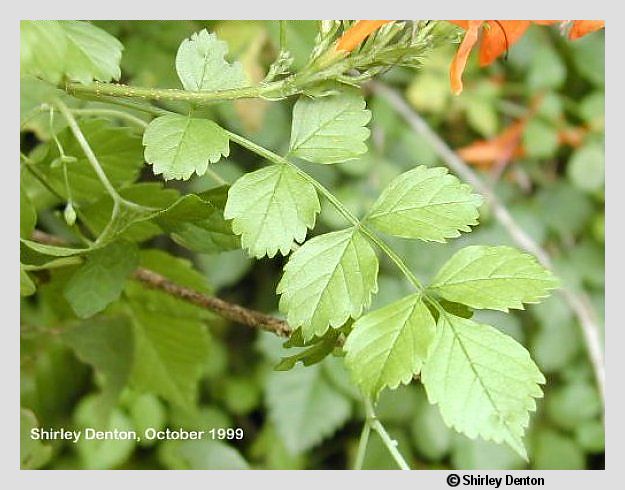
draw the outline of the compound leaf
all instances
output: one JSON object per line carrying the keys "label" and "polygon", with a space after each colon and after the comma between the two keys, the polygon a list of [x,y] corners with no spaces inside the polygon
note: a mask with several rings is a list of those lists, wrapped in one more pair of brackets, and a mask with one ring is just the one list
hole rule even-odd
{"label": "compound leaf", "polygon": [[413,294],[377,310],[371,312],[356,321],[344,347],[347,353],[345,361],[353,379],[367,397],[375,399],[383,388],[388,387],[394,389],[401,383],[408,384],[419,371],[426,358],[435,335],[435,322],[420,294]]}
{"label": "compound leaf", "polygon": [[295,242],[302,243],[306,237],[307,229],[314,227],[316,215],[320,210],[320,204],[315,188],[288,165],[277,164],[246,174],[237,180],[229,191],[224,214],[226,218],[233,220],[232,227],[234,232],[241,235],[242,246],[250,251],[251,255],[260,258],[266,255],[273,258],[279,250],[284,256],[290,252]]}
{"label": "compound leaf", "polygon": [[223,129],[212,121],[174,114],[169,114],[152,120],[144,133],[143,140],[146,161],[153,165],[153,173],[163,175],[164,180],[177,179],[188,180],[194,172],[201,176],[205,173],[210,163],[216,163],[222,156],[227,157],[229,153],[229,138]]}
{"label": "compound leaf", "polygon": [[522,438],[529,421],[529,412],[536,409],[535,399],[543,396],[538,383],[545,383],[545,379],[531,358],[527,350],[513,339],[490,326],[445,313],[441,315],[438,322],[436,336],[428,357],[421,371],[421,378],[431,404],[438,404],[444,421],[449,426],[473,439],[478,436],[498,443],[505,442],[521,456],[527,458]]}
{"label": "compound leaf", "polygon": [[248,83],[242,66],[239,62],[229,63],[224,59],[228,51],[227,43],[219,40],[215,34],[209,32],[204,29],[198,33],[194,33],[190,38],[183,41],[178,50],[176,58],[176,70],[184,88],[190,91],[213,91],[243,87]]}
{"label": "compound leaf", "polygon": [[341,94],[315,98],[303,97],[299,99],[294,108],[290,148],[291,155],[316,163],[330,164],[337,163],[352,159],[366,152],[367,148],[365,142],[371,132],[365,127],[371,117],[371,112],[365,109],[366,105],[364,98],[358,92],[348,91]]}
{"label": "compound leaf", "polygon": [[87,318],[101,311],[114,301],[118,299],[124,287],[126,280],[138,264],[138,251],[136,245],[131,242],[121,241],[116,241],[102,248],[97,249],[87,255],[86,263],[75,272],[66,285],[63,293],[77,315],[82,318]]}
{"label": "compound leaf", "polygon": [[373,206],[367,220],[372,226],[384,232],[395,236],[420,239],[426,241],[444,242],[449,238],[460,237],[460,231],[471,232],[470,226],[478,223],[478,209],[482,201],[481,197],[472,193],[469,186],[460,182],[457,178],[447,173],[447,169],[418,166],[394,179],[383,192]]}
{"label": "compound leaf", "polygon": [[464,304],[471,307],[507,311],[511,308],[523,310],[523,303],[536,303],[547,296],[551,290],[557,287],[557,281],[549,271],[541,266],[534,257],[511,247],[501,246],[492,247],[486,246],[470,246],[460,250],[442,267],[432,282],[430,289],[450,301]]}
{"label": "compound leaf", "polygon": [[281,296],[279,306],[281,311],[287,314],[287,320],[295,328],[300,327],[305,340],[324,334],[330,326],[336,328],[342,326],[350,317],[357,318],[370,303],[372,293],[377,292],[378,261],[373,249],[357,229],[351,228],[344,230],[325,234],[309,240],[293,254],[284,269],[284,274],[276,290]]}
{"label": "compound leaf", "polygon": [[307,451],[332,434],[349,419],[351,412],[351,403],[342,393],[338,392],[326,378],[321,363],[307,367],[297,366],[289,371],[273,371],[266,380],[266,400],[270,419],[289,452],[296,454]]}

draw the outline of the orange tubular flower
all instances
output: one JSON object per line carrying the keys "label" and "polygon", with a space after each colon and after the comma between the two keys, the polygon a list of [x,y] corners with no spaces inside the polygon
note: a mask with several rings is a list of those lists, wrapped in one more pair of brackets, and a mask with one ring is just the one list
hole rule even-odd
{"label": "orange tubular flower", "polygon": [[385,20],[362,20],[357,22],[344,33],[338,41],[336,47],[336,51],[350,52],[354,49],[371,34],[384,25],[393,21]]}
{"label": "orange tubular flower", "polygon": [[[497,58],[506,52],[515,43],[520,39],[532,23],[540,25],[550,25],[563,21],[557,20],[537,20],[533,21],[527,20],[502,21],[494,20],[451,20],[450,22],[464,29],[466,33],[452,62],[450,69],[451,90],[455,95],[459,95],[463,88],[462,76],[469,56],[473,48],[477,44],[480,33],[482,29],[481,43],[479,56],[480,66],[485,66],[490,64]],[[581,21],[574,21],[569,34],[569,39],[575,39],[605,27],[603,21]]]}
{"label": "orange tubular flower", "polygon": [[601,29],[605,27],[605,21],[581,20],[575,20],[569,32],[569,39],[574,40]]}

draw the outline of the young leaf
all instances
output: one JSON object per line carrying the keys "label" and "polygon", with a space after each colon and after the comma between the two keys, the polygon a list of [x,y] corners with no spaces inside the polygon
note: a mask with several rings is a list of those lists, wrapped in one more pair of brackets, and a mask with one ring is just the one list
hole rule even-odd
{"label": "young leaf", "polygon": [[115,405],[119,395],[126,385],[130,375],[133,358],[134,340],[131,325],[125,317],[105,317],[94,320],[90,320],[63,332],[61,337],[64,342],[71,347],[81,361],[91,365],[104,377],[104,386],[97,410],[102,421],[106,420]]}
{"label": "young leaf", "polygon": [[316,215],[320,210],[320,205],[315,188],[289,166],[280,164],[271,166],[246,174],[237,180],[228,192],[228,198],[224,212],[225,218],[233,220],[232,230],[241,236],[242,246],[249,250],[250,254],[258,258],[265,256],[274,257],[279,250],[284,256],[291,252],[294,242],[303,243],[308,228],[314,228]]}
{"label": "young leaf", "polygon": [[557,281],[550,272],[541,266],[532,255],[523,253],[513,248],[504,246],[491,247],[485,246],[470,246],[460,250],[442,267],[432,282],[430,289],[450,301],[465,304],[471,307],[507,311],[511,308],[516,309],[523,309],[523,303],[536,303],[549,295],[549,291],[557,287]]}
{"label": "young leaf", "polygon": [[176,58],[176,70],[184,88],[190,91],[214,91],[242,87],[247,84],[246,77],[242,66],[239,62],[229,63],[224,59],[228,50],[228,46],[226,42],[218,40],[216,35],[208,32],[204,29],[198,33],[194,33],[190,38],[183,41],[178,50]]}
{"label": "young leaf", "polygon": [[270,419],[289,452],[296,454],[304,452],[313,447],[340,428],[349,419],[351,412],[351,402],[325,378],[321,363],[309,367],[297,366],[289,371],[274,371],[267,377],[266,392],[266,400]]}
{"label": "young leaf", "polygon": [[88,83],[93,80],[104,81],[117,80],[121,77],[120,63],[123,46],[118,40],[103,30],[87,22],[79,21],[35,20],[37,21],[22,21],[20,25],[20,66],[22,75],[33,75],[55,84],[59,83],[63,77],[83,83]]}
{"label": "young leaf", "polygon": [[203,253],[215,253],[240,248],[239,239],[233,232],[230,222],[225,220],[223,209],[226,199],[227,187],[223,186],[205,192],[198,195],[192,194],[185,195],[157,216],[155,220],[163,230],[171,234],[172,239],[177,243],[189,249]]}
{"label": "young leaf", "polygon": [[366,125],[371,117],[371,112],[365,109],[366,105],[364,98],[358,92],[348,91],[341,94],[315,98],[302,97],[296,103],[293,112],[293,119],[290,146],[290,154],[297,157],[316,163],[330,164],[337,163],[352,159],[366,152],[367,148],[365,141],[369,136],[370,132]]}
{"label": "young leaf", "polygon": [[334,328],[341,327],[350,317],[357,318],[370,303],[372,293],[377,292],[378,261],[374,251],[364,237],[354,228],[325,234],[309,240],[293,254],[284,269],[284,274],[276,290],[281,296],[279,306],[281,311],[287,314],[287,321],[296,328],[301,326],[304,339],[308,340],[314,336],[322,336],[330,326]]}
{"label": "young leaf", "polygon": [[214,122],[204,119],[200,119],[174,114],[159,117],[151,121],[144,134],[143,141],[145,148],[145,160],[152,165],[154,174],[163,174],[164,180],[175,179],[187,180],[194,172],[201,176],[205,173],[210,163],[216,163],[222,156],[227,157],[229,153],[229,140],[227,134]]}
{"label": "young leaf", "polygon": [[545,383],[545,379],[525,348],[510,337],[489,326],[446,313],[439,318],[435,340],[428,357],[421,371],[421,378],[431,404],[438,404],[446,424],[471,438],[479,437],[499,443],[505,442],[527,460],[522,438],[529,421],[529,412],[536,409],[535,399],[543,396],[538,383]]}
{"label": "young leaf", "polygon": [[447,169],[441,167],[433,168],[419,166],[400,175],[389,184],[373,206],[367,219],[372,226],[388,234],[406,238],[415,238],[427,241],[445,242],[447,238],[460,237],[460,231],[471,232],[470,225],[476,225],[479,214],[477,209],[481,204],[482,200],[480,196],[472,194],[469,186],[460,182],[457,178],[447,173]]}
{"label": "young leaf", "polygon": [[206,328],[201,321],[202,312],[195,307],[186,304],[159,291],[146,290],[138,284],[129,284],[126,290],[130,299],[130,309],[134,326],[136,344],[134,369],[131,378],[133,385],[142,390],[158,394],[174,404],[187,407],[193,406],[197,393],[197,386],[209,349],[209,341]]}
{"label": "young leaf", "polygon": [[119,298],[127,278],[136,267],[138,263],[138,253],[136,245],[130,242],[117,241],[88,254],[86,264],[79,268],[65,286],[64,295],[77,315],[82,318],[87,318],[101,311],[111,303]]}
{"label": "young leaf", "polygon": [[344,347],[347,353],[345,361],[351,372],[352,378],[366,396],[375,399],[383,388],[388,387],[394,389],[401,383],[407,384],[419,372],[434,338],[435,332],[435,322],[427,307],[423,302],[420,294],[413,294],[357,319]]}

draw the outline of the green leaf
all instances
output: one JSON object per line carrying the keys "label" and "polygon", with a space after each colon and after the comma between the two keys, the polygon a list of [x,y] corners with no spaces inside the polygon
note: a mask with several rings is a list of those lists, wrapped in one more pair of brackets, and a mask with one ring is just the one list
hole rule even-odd
{"label": "green leaf", "polygon": [[197,386],[209,349],[209,342],[206,328],[202,323],[196,308],[188,305],[159,291],[145,290],[144,286],[132,284],[125,289],[130,299],[130,307],[135,333],[135,360],[132,382],[138,389],[147,391],[160,395],[174,404],[188,407],[192,406],[197,394]]}
{"label": "green leaf", "polygon": [[[162,183],[156,182],[140,182],[120,189],[119,194],[126,200],[142,206],[157,209],[165,209],[172,205],[180,197],[177,190],[169,188],[164,188]],[[100,235],[110,221],[113,209],[113,201],[109,194],[105,194],[98,201],[82,206],[81,219],[95,235]],[[126,229],[122,232],[120,237],[131,241],[139,242],[147,240],[163,233],[160,227],[149,219],[154,212],[147,213],[139,212],[136,222],[126,223]]]}
{"label": "green leaf", "polygon": [[578,380],[573,382],[564,384],[559,386],[549,393],[549,397],[546,400],[546,409],[549,417],[555,425],[565,430],[575,430],[575,428],[590,420],[594,419],[601,414],[602,410],[601,401],[597,392],[594,386],[588,382],[583,380]]}
{"label": "green leaf", "polygon": [[33,412],[27,409],[21,408],[20,413],[20,469],[36,469],[41,467],[47,463],[52,454],[52,447],[43,443],[39,440],[31,437],[31,430],[40,427]]}
{"label": "green leaf", "polygon": [[417,450],[428,459],[434,461],[441,461],[448,453],[451,446],[453,433],[445,424],[438,409],[434,406],[429,404],[423,391],[419,390],[419,396],[416,410],[415,410],[410,422],[410,430],[412,437],[412,441]]}
{"label": "green leaf", "polygon": [[[314,339],[312,345],[308,344],[308,348],[291,356],[283,357],[280,361],[274,368],[277,371],[287,371],[293,369],[299,361],[305,366],[309,366],[320,362],[333,352],[336,347],[340,330],[332,330],[327,332],[323,337]],[[297,329],[283,345],[285,347],[292,347],[291,340],[295,337],[299,337],[302,341],[301,329]]]}
{"label": "green leaf", "polygon": [[140,266],[151,270],[159,274],[180,285],[205,293],[210,291],[207,285],[206,277],[194,268],[192,262],[184,258],[174,256],[160,249],[142,249],[140,252]]}
{"label": "green leaf", "polygon": [[528,157],[541,159],[553,157],[559,146],[559,139],[557,129],[552,123],[539,119],[535,118],[529,120],[524,129],[522,139],[522,145],[526,152]]}
{"label": "green leaf", "polygon": [[20,296],[30,296],[36,292],[36,287],[33,281],[28,274],[24,268],[24,265],[20,263]]}
{"label": "green leaf", "polygon": [[293,119],[289,154],[316,163],[332,164],[341,162],[355,158],[367,151],[366,140],[371,132],[365,127],[371,117],[371,112],[365,109],[366,105],[364,98],[358,92],[348,91],[337,95],[315,98],[301,97],[297,102],[293,110]]}
{"label": "green leaf", "polygon": [[86,84],[94,80],[106,82],[120,79],[121,73],[119,66],[123,47],[119,41],[105,31],[87,22],[77,21],[38,20],[33,22],[27,20],[20,23],[20,67],[22,75],[33,75],[57,85],[63,77]]}
{"label": "green leaf", "polygon": [[464,304],[474,308],[491,309],[505,311],[512,309],[523,309],[523,303],[536,303],[549,295],[549,291],[557,287],[557,281],[551,273],[540,265],[534,257],[511,247],[503,246],[492,247],[484,246],[470,246],[462,249],[451,257],[438,273],[429,288],[447,300]]}
{"label": "green leaf", "polygon": [[287,320],[294,328],[302,327],[302,332],[305,340],[324,334],[329,327],[337,328],[343,325],[350,317],[357,318],[370,303],[372,294],[377,292],[378,261],[374,251],[364,237],[354,228],[325,234],[309,240],[293,254],[284,269],[284,274],[276,290],[281,296],[279,306],[281,311],[287,314]]}
{"label": "green leaf", "polygon": [[605,159],[604,150],[600,144],[588,144],[577,150],[575,152],[569,161],[567,167],[567,176],[573,183],[578,188],[588,192],[594,192],[600,190],[604,186],[605,178]]}
{"label": "green leaf", "polygon": [[216,163],[222,156],[227,157],[229,153],[229,138],[223,129],[212,121],[174,114],[169,114],[152,120],[144,133],[143,140],[146,161],[153,165],[153,172],[157,175],[162,173],[164,180],[177,179],[188,180],[194,172],[201,176],[207,171],[209,163]]}
{"label": "green leaf", "polygon": [[348,420],[351,414],[351,405],[348,399],[333,387],[323,375],[322,363],[307,367],[298,366],[289,371],[273,371],[267,379],[266,390],[266,400],[270,420],[290,453],[297,454],[304,452],[315,446],[324,439],[330,436]]}
{"label": "green leaf", "polygon": [[421,294],[414,294],[369,313],[356,321],[344,347],[347,353],[345,360],[354,381],[362,390],[364,395],[375,400],[380,392],[385,386],[395,390],[400,383],[408,384],[419,371],[426,358],[435,334],[435,322],[427,307],[422,300]]}
{"label": "green leaf", "polygon": [[454,238],[460,236],[460,231],[471,232],[470,225],[477,225],[478,209],[482,202],[482,197],[471,193],[471,188],[453,176],[448,174],[447,169],[441,167],[431,168],[419,166],[395,178],[384,191],[373,206],[367,220],[372,226],[386,233],[406,238],[415,238],[427,241],[445,242],[446,238]]}
{"label": "green leaf", "polygon": [[[104,172],[114,187],[118,188],[135,181],[144,163],[142,147],[140,138],[129,128],[115,126],[111,121],[100,119],[84,119],[79,122],[80,128],[102,167]],[[68,156],[76,157],[77,161],[66,164],[69,184],[71,189],[72,202],[80,204],[97,201],[106,191],[69,128],[61,132],[58,136],[60,142]],[[54,167],[50,166],[60,155],[55,143],[49,143],[45,159],[36,165],[52,187],[67,200],[69,197],[66,191],[63,166]]]}
{"label": "green leaf", "polygon": [[20,25],[20,75],[32,75],[55,84],[61,81],[64,74],[65,60],[68,42],[63,29],[57,20],[43,20],[37,21],[21,20]]}
{"label": "green leaf", "polygon": [[499,443],[505,442],[521,456],[527,458],[522,438],[529,421],[529,412],[536,409],[535,399],[543,396],[538,383],[545,383],[544,377],[534,363],[526,349],[510,337],[489,326],[444,313],[439,319],[435,341],[421,372],[421,378],[431,404],[438,404],[446,424],[471,438],[479,437]]}
{"label": "green leaf", "polygon": [[83,83],[88,83],[95,79],[99,81],[107,82],[111,80],[117,80],[121,77],[120,63],[123,47],[119,41],[105,31],[87,22],[77,21],[58,21],[66,34],[67,42],[67,51],[65,55],[65,77]]}
{"label": "green leaf", "polygon": [[119,298],[128,277],[138,265],[138,254],[136,246],[130,242],[116,241],[87,255],[87,261],[70,279],[64,289],[64,295],[77,315],[82,318],[87,318],[103,310],[112,302]]}
{"label": "green leaf", "polygon": [[192,250],[203,253],[215,253],[240,248],[239,238],[233,233],[231,223],[224,218],[224,207],[228,188],[223,186],[202,193],[198,195],[190,194],[185,195],[163,212],[156,216],[155,220],[164,231],[171,234],[173,240],[177,243]]}
{"label": "green leaf", "polygon": [[83,469],[112,469],[118,467],[130,458],[137,443],[136,439],[88,439],[84,437],[84,430],[88,428],[107,431],[133,431],[134,427],[126,414],[117,408],[113,410],[109,419],[104,425],[100,425],[99,414],[99,406],[102,395],[91,395],[81,399],[74,414],[76,429],[82,430],[83,435],[76,444],[76,450],[80,457]]}
{"label": "green leaf", "polygon": [[586,469],[585,456],[583,452],[572,439],[559,433],[559,432],[549,429],[544,429],[537,433],[533,445],[533,468],[539,470],[563,470]]}
{"label": "green leaf", "polygon": [[103,376],[104,384],[100,401],[94,409],[98,418],[102,423],[106,420],[117,401],[119,395],[127,383],[131,372],[133,358],[134,342],[131,326],[128,320],[124,317],[105,317],[82,323],[63,332],[61,338],[66,344],[70,346],[80,360],[94,367],[97,372]]}
{"label": "green leaf", "polygon": [[224,41],[220,41],[215,34],[208,32],[204,29],[198,33],[194,33],[190,38],[183,41],[178,50],[176,58],[176,70],[184,88],[190,91],[213,91],[243,87],[248,84],[242,66],[239,62],[229,63],[224,59],[228,50],[228,45]]}
{"label": "green leaf", "polygon": [[249,465],[237,450],[231,446],[223,442],[216,440],[197,440],[179,441],[169,440],[162,444],[159,449],[159,457],[162,462],[168,469],[181,470],[244,470],[249,469]]}
{"label": "green leaf", "polygon": [[77,248],[63,247],[45,244],[24,239],[20,239],[21,244],[23,244],[31,250],[44,255],[59,257],[67,257],[89,253],[90,248]]}
{"label": "green leaf", "polygon": [[233,220],[232,230],[241,236],[242,246],[250,251],[251,255],[260,258],[264,256],[273,257],[279,250],[284,256],[290,252],[295,242],[301,243],[305,240],[307,229],[314,227],[316,215],[320,210],[320,204],[315,188],[291,167],[284,164],[270,166],[247,174],[237,180],[228,192],[228,198],[224,214],[226,218]]}

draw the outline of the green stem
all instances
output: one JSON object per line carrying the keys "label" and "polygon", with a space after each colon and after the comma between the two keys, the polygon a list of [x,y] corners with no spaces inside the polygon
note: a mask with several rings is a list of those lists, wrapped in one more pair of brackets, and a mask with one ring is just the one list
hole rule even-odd
{"label": "green stem", "polygon": [[402,470],[410,470],[409,466],[397,448],[397,441],[393,440],[386,431],[384,427],[378,419],[374,411],[372,401],[365,397],[365,406],[367,417],[366,424],[370,426],[380,437],[382,441],[395,461]]}
{"label": "green stem", "polygon": [[369,420],[365,420],[359,442],[358,450],[355,461],[353,470],[361,470],[363,466],[365,456],[370,433],[371,431],[371,427],[368,421]]}
{"label": "green stem", "polygon": [[121,202],[122,198],[117,192],[109,180],[102,168],[96,156],[91,148],[71,111],[63,102],[56,98],[55,104],[68,123],[71,131],[78,142],[86,157],[96,174],[98,178],[114,202]]}
{"label": "green stem", "polygon": [[280,91],[284,84],[282,80],[271,84],[214,91],[189,91],[181,89],[163,89],[144,87],[137,87],[111,83],[95,82],[88,84],[84,84],[71,82],[66,84],[65,91],[72,95],[78,96],[85,95],[99,97],[103,96],[137,98],[150,100],[181,101],[200,105],[218,101],[260,97],[268,93]]}
{"label": "green stem", "polygon": [[363,223],[348,210],[341,201],[319,182],[287,159],[267,149],[256,144],[237,134],[227,131],[229,138],[236,143],[245,148],[272,162],[289,166],[295,170],[318,190],[350,224],[360,229],[362,233],[384,253],[386,254],[417,290],[422,291],[425,289],[420,282],[403,261],[390,247]]}
{"label": "green stem", "polygon": [[125,120],[142,128],[147,128],[148,124],[147,122],[133,115],[123,111],[114,109],[104,109],[72,109],[71,113],[77,116],[97,116],[112,117]]}

